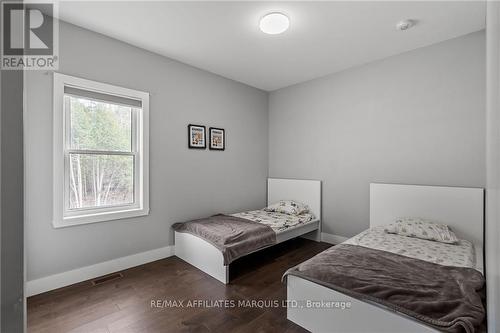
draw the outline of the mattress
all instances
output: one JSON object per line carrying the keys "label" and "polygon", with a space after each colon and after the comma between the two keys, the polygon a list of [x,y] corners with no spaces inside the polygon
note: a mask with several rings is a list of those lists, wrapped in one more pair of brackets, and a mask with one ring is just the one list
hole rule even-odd
{"label": "mattress", "polygon": [[275,233],[278,234],[282,233],[294,228],[299,227],[308,223],[316,220],[313,214],[307,213],[296,215],[285,214],[276,212],[270,212],[263,210],[253,210],[255,211],[250,211],[233,214],[230,214],[233,216],[250,220],[256,222],[264,224],[272,228]]}
{"label": "mattress", "polygon": [[409,257],[447,266],[451,266],[473,268],[481,271],[482,263],[477,262],[475,249],[472,243],[466,240],[461,240],[456,244],[449,244],[386,233],[383,226],[378,226],[369,229],[351,238],[342,244],[356,245],[374,249],[381,250]]}

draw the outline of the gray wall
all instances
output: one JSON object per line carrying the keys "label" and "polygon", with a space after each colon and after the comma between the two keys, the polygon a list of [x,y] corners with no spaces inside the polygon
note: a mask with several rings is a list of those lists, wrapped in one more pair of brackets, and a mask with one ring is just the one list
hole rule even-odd
{"label": "gray wall", "polygon": [[[150,92],[150,215],[146,217],[54,229],[51,224],[52,210],[52,75],[33,71],[27,73],[26,89],[27,95],[27,159],[26,163],[27,199],[26,239],[27,251],[27,281],[57,273],[173,244],[173,234],[169,226],[175,222],[200,217],[219,212],[232,212],[248,209],[256,209],[265,205],[266,191],[268,130],[267,93],[159,56],[92,32],[67,24],[61,24],[60,39],[60,72],[126,87]],[[226,152],[191,150],[187,148],[187,126],[189,122],[225,128],[227,137]]]}
{"label": "gray wall", "polygon": [[272,92],[269,99],[269,176],[275,177],[311,178],[323,180],[323,232],[344,236],[352,236],[369,226],[369,182],[384,182],[485,187],[485,35],[482,31],[372,63],[332,75]]}
{"label": "gray wall", "polygon": [[1,320],[0,332],[22,332],[24,327],[24,284],[23,219],[24,215],[23,204],[23,71],[13,70],[6,70],[1,72],[1,95],[0,140],[1,144],[0,187],[1,224],[0,229],[1,257],[0,255],[1,269],[0,279],[1,283],[0,293],[1,297]]}

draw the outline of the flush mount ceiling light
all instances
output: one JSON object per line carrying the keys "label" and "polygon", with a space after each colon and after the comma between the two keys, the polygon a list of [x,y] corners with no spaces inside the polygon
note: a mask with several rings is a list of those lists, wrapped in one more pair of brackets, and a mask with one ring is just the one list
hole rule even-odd
{"label": "flush mount ceiling light", "polygon": [[289,18],[285,14],[278,12],[272,12],[262,17],[259,23],[260,30],[265,33],[274,35],[275,34],[279,34],[284,32],[289,29],[290,23]]}
{"label": "flush mount ceiling light", "polygon": [[396,28],[396,29],[400,31],[404,31],[409,29],[413,27],[416,23],[416,21],[409,19],[405,19],[407,20],[403,20],[397,23]]}

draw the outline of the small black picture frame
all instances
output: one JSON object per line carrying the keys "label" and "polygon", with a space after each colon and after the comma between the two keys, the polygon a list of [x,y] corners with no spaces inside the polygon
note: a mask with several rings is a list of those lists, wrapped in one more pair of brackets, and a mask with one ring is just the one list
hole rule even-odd
{"label": "small black picture frame", "polygon": [[206,127],[202,125],[189,124],[188,127],[188,147],[191,149],[206,149]]}
{"label": "small black picture frame", "polygon": [[215,150],[224,151],[225,149],[226,138],[225,135],[225,130],[221,128],[210,127],[209,130],[209,149],[211,150]]}

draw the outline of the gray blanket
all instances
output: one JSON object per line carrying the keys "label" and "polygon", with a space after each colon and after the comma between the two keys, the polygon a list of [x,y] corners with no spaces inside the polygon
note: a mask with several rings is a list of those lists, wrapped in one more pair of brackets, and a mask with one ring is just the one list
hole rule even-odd
{"label": "gray blanket", "polygon": [[485,310],[483,305],[485,280],[481,273],[471,268],[444,266],[383,251],[352,245],[342,244],[333,247],[302,263],[288,270],[284,276],[293,275],[306,279],[358,299],[378,303],[391,309],[407,315],[444,332],[476,332],[484,330]]}
{"label": "gray blanket", "polygon": [[262,248],[272,245],[276,243],[276,234],[269,226],[245,219],[226,215],[215,215],[210,217],[182,223],[176,223],[172,226],[175,231],[189,233],[201,238],[210,243],[222,252],[224,260],[224,264],[227,265],[239,258]]}

